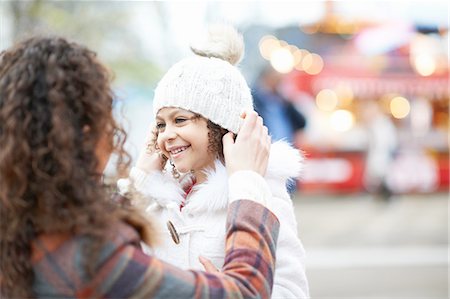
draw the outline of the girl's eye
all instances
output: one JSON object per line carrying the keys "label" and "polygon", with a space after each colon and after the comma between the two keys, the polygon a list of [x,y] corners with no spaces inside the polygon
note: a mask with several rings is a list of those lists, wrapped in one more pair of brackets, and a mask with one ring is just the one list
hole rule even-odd
{"label": "girl's eye", "polygon": [[178,124],[182,123],[188,119],[185,118],[176,118],[175,121],[176,124]]}
{"label": "girl's eye", "polygon": [[156,129],[159,130],[160,130],[164,129],[165,125],[164,123],[157,123],[156,125]]}

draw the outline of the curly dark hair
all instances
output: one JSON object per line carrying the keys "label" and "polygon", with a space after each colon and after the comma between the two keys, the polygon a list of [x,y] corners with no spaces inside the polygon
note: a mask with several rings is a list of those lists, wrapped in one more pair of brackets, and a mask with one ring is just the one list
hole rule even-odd
{"label": "curly dark hair", "polygon": [[223,136],[229,132],[227,129],[225,129],[209,120],[208,120],[207,124],[207,128],[209,129],[208,135],[209,143],[208,148],[210,152],[215,153],[222,163],[225,163],[223,151]]}
{"label": "curly dark hair", "polygon": [[95,249],[103,244],[108,225],[134,211],[121,209],[111,201],[100,179],[96,149],[100,140],[107,138],[111,151],[117,153],[119,164],[126,168],[130,165],[130,157],[123,148],[126,137],[125,131],[115,122],[112,113],[114,95],[110,85],[112,75],[98,60],[95,53],[82,46],[59,37],[33,37],[22,42],[0,54],[0,229],[0,295],[7,297],[21,298],[32,296],[33,271],[31,262],[32,242],[40,234],[53,233],[85,234],[93,240],[86,250],[85,265],[90,265],[96,256]]}

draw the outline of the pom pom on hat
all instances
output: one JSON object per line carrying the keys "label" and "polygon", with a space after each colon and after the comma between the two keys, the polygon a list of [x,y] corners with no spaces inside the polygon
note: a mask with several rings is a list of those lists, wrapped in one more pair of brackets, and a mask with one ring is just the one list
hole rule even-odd
{"label": "pom pom on hat", "polygon": [[241,60],[244,52],[244,45],[242,37],[233,27],[225,25],[210,26],[207,36],[203,39],[192,44],[191,48],[195,55],[180,61],[170,68],[160,81],[155,91],[153,106],[154,116],[163,107],[177,107],[197,113],[226,129],[237,134],[242,123],[240,116],[242,112],[252,110],[253,104],[250,90],[244,78],[235,65]]}
{"label": "pom pom on hat", "polygon": [[214,25],[209,27],[208,34],[197,41],[191,44],[191,50],[197,55],[207,57],[212,57],[219,58],[228,62],[233,65],[237,65],[243,57],[244,51],[244,44],[242,36],[232,27],[225,25]]}

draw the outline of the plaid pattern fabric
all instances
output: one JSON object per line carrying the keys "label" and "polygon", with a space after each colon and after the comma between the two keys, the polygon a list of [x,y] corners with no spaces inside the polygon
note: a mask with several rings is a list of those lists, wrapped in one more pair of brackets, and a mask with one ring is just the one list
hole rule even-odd
{"label": "plaid pattern fabric", "polygon": [[279,223],[276,217],[264,207],[249,200],[239,200],[230,204],[227,225],[226,258],[222,272],[215,274],[197,271],[185,271],[144,254],[140,248],[138,234],[132,227],[124,223],[119,223],[111,228],[111,235],[101,252],[96,268],[95,277],[88,279],[82,268],[82,246],[88,239],[82,236],[73,237],[60,234],[40,236],[32,245],[32,258],[35,275],[33,289],[37,297],[46,298],[50,297],[55,298],[177,298],[270,298],[273,281],[275,262],[275,246],[278,235]]}

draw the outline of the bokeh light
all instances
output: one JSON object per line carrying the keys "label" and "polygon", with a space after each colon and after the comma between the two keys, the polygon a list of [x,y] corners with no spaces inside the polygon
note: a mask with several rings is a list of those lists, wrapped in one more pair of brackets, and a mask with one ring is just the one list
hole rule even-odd
{"label": "bokeh light", "polygon": [[391,113],[395,118],[400,119],[404,118],[409,114],[410,110],[410,106],[409,102],[406,98],[399,96],[393,98],[390,102],[390,107]]}
{"label": "bokeh light", "polygon": [[316,104],[318,108],[324,111],[330,111],[334,110],[337,106],[338,102],[338,98],[336,94],[333,90],[329,89],[324,89],[319,92],[316,96]]}
{"label": "bokeh light", "polygon": [[350,111],[342,109],[333,112],[330,117],[330,126],[335,130],[340,132],[344,132],[349,130],[353,127],[355,120],[353,115]]}
{"label": "bokeh light", "polygon": [[304,49],[300,49],[293,54],[295,59],[295,69],[299,71],[304,71],[303,64],[303,59],[311,53],[308,50]]}
{"label": "bokeh light", "polygon": [[313,53],[308,55],[304,58],[304,62],[306,60],[307,62],[303,65],[305,72],[311,75],[316,75],[320,73],[322,71],[324,64],[323,60],[320,55]]}
{"label": "bokeh light", "polygon": [[275,37],[271,35],[267,35],[263,37],[262,37],[259,43],[259,50],[262,56],[263,57],[268,60],[270,59],[272,52],[280,47],[280,43],[278,39]]}
{"label": "bokeh light", "polygon": [[425,76],[429,76],[433,74],[436,70],[436,63],[434,59],[431,55],[425,54],[421,54],[414,57],[414,66],[416,70],[420,75]]}
{"label": "bokeh light", "polygon": [[279,48],[274,50],[271,54],[270,58],[270,62],[273,68],[279,72],[282,73],[289,73],[294,67],[294,57],[288,48],[282,47],[284,48]]}

